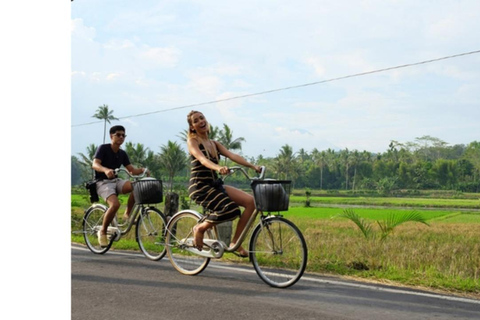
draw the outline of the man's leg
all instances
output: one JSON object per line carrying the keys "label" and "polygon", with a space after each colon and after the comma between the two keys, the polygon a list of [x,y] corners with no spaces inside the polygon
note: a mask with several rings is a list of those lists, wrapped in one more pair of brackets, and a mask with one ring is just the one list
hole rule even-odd
{"label": "man's leg", "polygon": [[105,214],[102,225],[102,229],[98,231],[98,238],[100,246],[104,247],[108,246],[108,240],[107,235],[108,227],[114,218],[120,206],[117,195],[113,194],[106,199],[107,205],[108,203],[108,208]]}
{"label": "man's leg", "polygon": [[132,209],[135,203],[135,199],[134,198],[132,185],[130,181],[126,181],[124,185],[123,186],[121,193],[123,194],[130,193],[128,199],[127,203],[127,207],[123,216],[124,221],[128,220]]}
{"label": "man's leg", "polygon": [[107,233],[108,227],[114,218],[117,212],[120,207],[120,203],[118,199],[117,195],[113,194],[114,195],[109,196],[106,201],[109,207],[106,212],[105,215],[102,226],[101,234],[102,234],[106,235]]}

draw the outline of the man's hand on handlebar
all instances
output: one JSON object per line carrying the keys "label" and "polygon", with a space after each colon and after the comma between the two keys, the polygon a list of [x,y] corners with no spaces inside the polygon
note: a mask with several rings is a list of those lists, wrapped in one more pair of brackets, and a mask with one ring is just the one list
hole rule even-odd
{"label": "man's hand on handlebar", "polygon": [[142,172],[148,177],[150,177],[150,172],[147,168],[143,168],[144,171]]}
{"label": "man's hand on handlebar", "polygon": [[105,176],[106,174],[107,178],[111,179],[115,178],[116,174],[116,172],[112,169],[107,169],[109,170],[105,171]]}
{"label": "man's hand on handlebar", "polygon": [[139,168],[134,170],[136,171],[137,173],[139,169],[142,172],[135,174],[133,173],[135,172],[129,172],[130,176],[138,176],[143,177],[145,176],[150,177],[150,170],[149,172],[148,168]]}

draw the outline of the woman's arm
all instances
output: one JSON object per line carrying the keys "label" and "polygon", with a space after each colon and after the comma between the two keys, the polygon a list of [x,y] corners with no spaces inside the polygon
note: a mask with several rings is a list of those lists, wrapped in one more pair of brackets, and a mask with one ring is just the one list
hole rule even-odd
{"label": "woman's arm", "polygon": [[216,141],[214,141],[220,153],[221,154],[226,157],[240,165],[250,168],[260,173],[262,169],[258,166],[252,164],[245,159],[241,156],[228,150],[227,148],[220,143]]}
{"label": "woman's arm", "polygon": [[187,144],[189,152],[192,155],[198,160],[202,163],[201,164],[212,170],[214,170],[224,174],[223,171],[226,173],[225,167],[223,167],[209,160],[203,153],[200,149],[198,140],[194,138],[190,138],[187,140]]}

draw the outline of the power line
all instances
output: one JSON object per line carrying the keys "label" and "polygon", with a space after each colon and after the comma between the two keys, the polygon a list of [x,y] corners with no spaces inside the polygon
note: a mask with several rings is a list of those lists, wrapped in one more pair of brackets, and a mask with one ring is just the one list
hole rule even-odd
{"label": "power line", "polygon": [[[480,53],[480,49],[475,51],[467,52],[424,61],[375,70],[344,76],[313,82],[291,86],[243,95],[217,100],[187,105],[171,108],[144,113],[117,118],[119,119],[123,119],[143,116],[176,110],[180,109],[196,107],[211,104],[249,97],[283,91],[304,87],[351,78],[356,77],[398,69],[435,62],[448,59],[474,54]],[[103,121],[96,121],[92,122],[75,125],[71,127],[83,126],[98,123]]]}

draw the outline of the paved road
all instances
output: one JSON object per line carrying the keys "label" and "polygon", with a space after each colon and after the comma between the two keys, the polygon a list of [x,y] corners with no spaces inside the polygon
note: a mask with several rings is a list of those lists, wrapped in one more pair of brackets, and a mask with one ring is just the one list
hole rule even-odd
{"label": "paved road", "polygon": [[72,245],[71,255],[72,289],[72,319],[99,319],[132,320],[167,319],[171,320],[202,319],[216,320],[259,319],[265,320],[272,319],[380,319],[384,320],[393,319],[480,319],[480,300],[475,300],[434,294],[406,289],[344,281],[339,279],[306,275],[295,285],[286,289],[277,289],[269,287],[256,275],[251,264],[242,265],[226,265],[212,262],[200,275],[192,276],[180,275],[170,264],[167,257],[157,262],[149,261],[140,254],[120,252],[111,250],[104,255],[95,255],[82,246]]}

